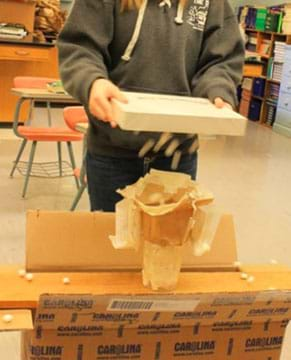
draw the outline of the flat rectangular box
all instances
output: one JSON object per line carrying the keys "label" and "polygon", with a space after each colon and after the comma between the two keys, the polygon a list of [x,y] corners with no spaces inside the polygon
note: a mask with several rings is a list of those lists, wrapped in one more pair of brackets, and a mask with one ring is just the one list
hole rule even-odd
{"label": "flat rectangular box", "polygon": [[201,134],[212,135],[225,135],[242,136],[245,132],[247,120],[239,114],[227,108],[219,109],[207,99],[179,96],[170,96],[166,95],[137,93],[126,92],[125,95],[128,99],[128,104],[121,103],[115,100],[113,102],[113,109],[114,117],[120,127],[125,130],[138,131],[168,132],[173,133]]}
{"label": "flat rectangular box", "polygon": [[279,360],[285,332],[291,314],[290,291],[267,291],[262,292],[190,294],[168,294],[128,296],[113,295],[61,295],[47,294],[41,296],[36,313],[33,332],[24,332],[22,354],[22,360],[37,360],[48,359],[69,360],[73,359],[82,360],[110,360],[114,359],[167,360],[173,359],[238,360],[264,360],[268,359]]}

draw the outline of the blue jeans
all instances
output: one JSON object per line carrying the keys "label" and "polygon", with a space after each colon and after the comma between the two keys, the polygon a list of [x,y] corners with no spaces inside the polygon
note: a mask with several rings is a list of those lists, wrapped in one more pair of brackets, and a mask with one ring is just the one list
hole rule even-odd
{"label": "blue jeans", "polygon": [[[152,168],[167,171],[172,171],[171,168],[172,157],[132,158],[117,158],[93,155],[88,152],[86,158],[88,191],[90,201],[91,211],[101,210],[112,213],[115,209],[115,204],[123,198],[115,190],[125,187],[136,182],[139,178],[143,176]],[[197,165],[197,153],[190,155],[183,155],[176,171],[190,175],[192,179],[196,179]]]}

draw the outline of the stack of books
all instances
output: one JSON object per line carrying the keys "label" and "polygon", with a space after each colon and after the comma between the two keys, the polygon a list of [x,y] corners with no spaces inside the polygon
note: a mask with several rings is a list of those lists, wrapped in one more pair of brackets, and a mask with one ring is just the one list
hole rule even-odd
{"label": "stack of books", "polygon": [[276,104],[271,101],[267,100],[266,103],[266,116],[265,123],[268,125],[273,126],[274,123],[276,118],[276,114],[277,108]]}
{"label": "stack of books", "polygon": [[261,43],[260,42],[259,50],[259,54],[265,55],[269,55],[271,51],[271,47],[272,41],[268,39],[263,39]]}
{"label": "stack of books", "polygon": [[[282,31],[287,34],[291,34],[291,4],[285,4],[281,5],[277,5],[266,7],[244,6],[240,6],[238,9],[238,19],[244,28],[251,29],[255,29],[260,31],[264,31],[275,32],[281,33]],[[284,17],[284,27],[282,30],[283,19]]]}
{"label": "stack of books", "polygon": [[269,95],[268,100],[271,100],[275,102],[276,104],[278,101],[280,90],[280,85],[275,83],[271,83],[270,86]]}
{"label": "stack of books", "polygon": [[245,20],[245,24],[246,28],[253,29],[257,28],[256,27],[256,25],[257,9],[254,7],[248,7],[248,11]]}
{"label": "stack of books", "polygon": [[276,41],[275,43],[274,54],[274,59],[272,75],[273,80],[279,81],[280,82],[282,78],[283,65],[284,61],[285,49],[286,44],[283,42]]}
{"label": "stack of books", "polygon": [[251,52],[256,52],[257,50],[257,46],[258,40],[256,35],[250,34],[248,36],[248,41],[246,45],[246,49]]}
{"label": "stack of books", "polygon": [[268,125],[273,126],[276,117],[277,107],[279,97],[280,89],[280,84],[270,83],[269,93],[268,97],[266,101],[266,116],[265,123]]}

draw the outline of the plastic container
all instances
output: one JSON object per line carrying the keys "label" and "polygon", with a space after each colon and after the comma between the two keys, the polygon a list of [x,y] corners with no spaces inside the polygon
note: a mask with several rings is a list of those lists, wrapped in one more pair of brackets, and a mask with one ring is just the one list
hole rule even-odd
{"label": "plastic container", "polygon": [[172,290],[176,288],[179,277],[181,267],[182,259],[182,250],[183,246],[161,246],[144,240],[143,263],[143,285],[150,288],[154,290]]}

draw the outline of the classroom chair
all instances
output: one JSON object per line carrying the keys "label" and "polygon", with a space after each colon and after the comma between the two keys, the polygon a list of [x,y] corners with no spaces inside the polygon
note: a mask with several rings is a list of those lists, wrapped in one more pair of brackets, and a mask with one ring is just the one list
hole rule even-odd
{"label": "classroom chair", "polygon": [[[65,142],[67,145],[69,155],[72,169],[76,168],[74,155],[72,145],[72,141],[80,141],[83,139],[83,135],[64,126],[62,127],[58,127],[52,126],[52,121],[50,109],[50,102],[46,102],[48,113],[48,127],[34,127],[30,126],[34,104],[32,100],[30,107],[28,118],[22,126],[18,124],[19,119],[14,119],[13,129],[16,135],[17,136],[23,139],[10,174],[12,178],[28,141],[32,142],[27,168],[25,175],[25,180],[22,193],[22,197],[25,198],[31,173],[36,147],[38,142],[55,142],[57,145],[59,169],[59,176],[63,176],[62,169],[62,162],[61,143]],[[12,85],[16,88],[43,89],[46,89],[47,83],[57,79],[42,77],[32,77],[23,76],[19,77],[15,77]],[[78,188],[79,186],[78,179],[74,176]]]}
{"label": "classroom chair", "polygon": [[[88,124],[88,119],[87,114],[82,106],[72,106],[64,108],[64,119],[67,125],[71,130],[76,131],[80,131],[76,128],[77,124],[83,123]],[[78,189],[77,193],[70,208],[71,211],[74,211],[83,193],[87,186],[86,173],[85,166],[86,144],[86,136],[84,136],[83,147],[83,159],[82,163],[81,168],[74,168],[74,176],[79,180],[80,186]]]}

